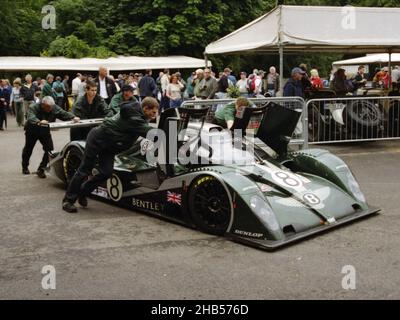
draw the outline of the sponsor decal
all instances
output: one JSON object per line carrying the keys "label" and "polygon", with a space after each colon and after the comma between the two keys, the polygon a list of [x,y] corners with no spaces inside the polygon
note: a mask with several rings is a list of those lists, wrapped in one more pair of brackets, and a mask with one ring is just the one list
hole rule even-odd
{"label": "sponsor decal", "polygon": [[106,188],[101,187],[97,187],[92,193],[94,195],[107,199],[109,199],[108,192]]}
{"label": "sponsor decal", "polygon": [[214,180],[215,178],[210,176],[206,176],[200,179],[195,182],[195,186],[198,186],[205,182],[210,180]]}
{"label": "sponsor decal", "polygon": [[235,235],[236,234],[248,237],[257,238],[261,238],[265,235],[261,233],[256,233],[252,232],[244,231],[236,229],[234,231]]}
{"label": "sponsor decal", "polygon": [[151,141],[147,139],[143,139],[140,143],[141,149],[141,155],[143,155],[144,156],[148,150],[151,150],[154,146],[152,142],[153,141]]}
{"label": "sponsor decal", "polygon": [[143,200],[132,198],[132,205],[137,208],[149,210],[157,212],[162,212],[163,210],[163,206],[161,203]]}
{"label": "sponsor decal", "polygon": [[178,194],[173,192],[167,191],[167,202],[173,203],[179,205],[180,207],[181,203],[181,194]]}

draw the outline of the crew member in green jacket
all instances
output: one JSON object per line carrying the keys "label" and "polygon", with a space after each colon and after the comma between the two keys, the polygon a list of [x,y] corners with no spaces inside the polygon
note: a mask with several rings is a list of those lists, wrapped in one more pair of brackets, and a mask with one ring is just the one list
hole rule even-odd
{"label": "crew member in green jacket", "polygon": [[244,97],[239,97],[236,101],[228,104],[224,106],[218,111],[216,112],[214,116],[213,123],[221,126],[224,128],[231,129],[232,126],[234,122],[237,112],[243,108],[250,106],[250,103],[248,99]]}
{"label": "crew member in green jacket", "polygon": [[134,90],[134,89],[131,85],[127,84],[126,84],[122,86],[121,91],[121,92],[113,96],[109,105],[109,108],[112,110],[113,114],[116,114],[120,111],[120,107],[121,103],[129,101],[138,101],[134,95],[133,96]]}
{"label": "crew member in green jacket", "polygon": [[[104,100],[97,92],[97,86],[95,82],[89,80],[86,82],[85,93],[83,96],[78,97],[73,106],[72,112],[81,119],[90,119],[110,117],[114,115],[112,111],[108,106]],[[77,128],[71,128],[70,135],[71,141],[78,140],[86,140],[88,134],[91,128],[92,127],[79,127]]]}
{"label": "crew member in green jacket", "polygon": [[48,74],[46,77],[45,85],[44,85],[42,90],[41,93],[41,98],[48,96],[55,98],[55,93],[53,89],[54,76],[52,74]]}
{"label": "crew member in green jacket", "polygon": [[[111,177],[113,171],[115,155],[131,147],[139,136],[146,137],[147,132],[153,128],[147,122],[156,118],[159,105],[156,99],[148,97],[142,101],[141,108],[139,102],[129,101],[121,104],[119,113],[111,118],[106,118],[101,125],[91,130],[87,138],[83,159],[77,171],[70,182],[63,201],[62,207],[66,212],[73,213],[78,211],[74,204],[77,199],[80,206],[87,207],[87,202],[86,197],[101,183]],[[95,166],[98,160],[97,174],[90,179],[87,179]]]}
{"label": "crew member in green jacket", "polygon": [[56,105],[54,100],[51,96],[47,96],[42,99],[40,103],[31,105],[28,111],[27,117],[27,121],[25,125],[25,145],[22,152],[22,168],[23,174],[29,174],[29,161],[36,143],[39,140],[43,147],[44,153],[42,160],[37,171],[37,175],[41,178],[47,178],[44,171],[48,163],[49,155],[47,154],[53,150],[53,143],[48,125],[49,122],[53,122],[57,119],[65,120],[72,120],[76,122],[80,122],[80,118],[69,112],[64,111],[63,109]]}

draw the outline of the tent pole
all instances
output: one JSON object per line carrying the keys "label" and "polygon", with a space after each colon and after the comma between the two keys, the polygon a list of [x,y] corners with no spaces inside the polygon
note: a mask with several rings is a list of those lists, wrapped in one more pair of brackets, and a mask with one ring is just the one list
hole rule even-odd
{"label": "tent pole", "polygon": [[389,56],[388,64],[389,74],[389,80],[388,85],[389,83],[388,88],[390,90],[392,90],[392,71],[391,67],[392,63],[392,49],[390,49],[388,50]]}
{"label": "tent pole", "polygon": [[279,75],[280,79],[279,88],[280,95],[284,96],[283,95],[283,47],[281,44],[279,47]]}
{"label": "tent pole", "polygon": [[204,53],[205,67],[206,68],[208,68],[208,57],[206,53]]}

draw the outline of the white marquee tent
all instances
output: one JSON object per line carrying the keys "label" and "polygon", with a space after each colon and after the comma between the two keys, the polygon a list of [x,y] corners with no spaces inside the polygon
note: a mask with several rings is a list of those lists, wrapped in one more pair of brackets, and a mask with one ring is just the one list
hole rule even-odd
{"label": "white marquee tent", "polygon": [[400,34],[398,30],[398,23],[400,19],[400,8],[343,7],[313,6],[290,6],[282,5],[237,30],[218,40],[209,44],[205,50],[205,55],[212,54],[235,53],[268,53],[280,51],[280,70],[283,70],[283,52],[324,52],[357,53],[400,52]]}
{"label": "white marquee tent", "polygon": [[[359,65],[378,64],[382,64],[384,65],[388,64],[389,60],[389,54],[385,53],[380,53],[382,54],[369,54],[365,56],[351,59],[337,61],[333,62],[333,66],[338,66],[338,67],[342,66]],[[400,54],[396,53],[391,55],[391,62],[396,63],[400,63]]]}
{"label": "white marquee tent", "polygon": [[[128,57],[120,56],[119,57],[104,59],[87,58],[79,59],[70,59],[62,57],[0,57],[0,70],[8,70],[12,71],[25,70],[58,70],[97,71],[101,65],[112,71],[131,70],[158,69],[162,69],[167,68],[174,69],[197,68],[204,67],[204,60],[185,56],[151,57],[142,57],[132,56]],[[208,62],[208,66],[211,66],[211,62]]]}

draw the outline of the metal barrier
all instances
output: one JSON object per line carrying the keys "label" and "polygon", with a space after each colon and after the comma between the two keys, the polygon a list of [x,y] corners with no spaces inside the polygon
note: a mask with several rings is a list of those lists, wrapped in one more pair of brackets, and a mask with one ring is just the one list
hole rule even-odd
{"label": "metal barrier", "polygon": [[370,96],[366,97],[361,97],[332,98],[326,99],[313,99],[307,101],[304,114],[306,116],[306,120],[308,131],[308,142],[311,144],[320,144],[350,142],[400,139],[400,96]]}
{"label": "metal barrier", "polygon": [[[258,106],[267,104],[268,103],[274,103],[289,109],[298,111],[302,113],[298,126],[292,137],[290,144],[295,145],[299,145],[303,149],[307,147],[308,141],[308,131],[302,128],[308,128],[307,121],[306,102],[300,97],[272,97],[268,98],[248,98],[248,100]],[[217,107],[236,101],[236,99],[220,99],[200,100],[186,100],[182,103],[182,107],[192,106],[195,107],[209,106],[210,110],[205,121],[211,122],[213,120]],[[261,119],[253,118],[249,121],[248,130],[257,130]]]}

